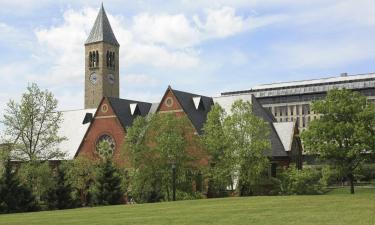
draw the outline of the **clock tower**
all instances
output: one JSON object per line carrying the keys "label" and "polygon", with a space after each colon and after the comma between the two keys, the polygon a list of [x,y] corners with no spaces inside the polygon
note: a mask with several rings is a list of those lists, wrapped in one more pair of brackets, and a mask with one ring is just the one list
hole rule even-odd
{"label": "clock tower", "polygon": [[108,19],[106,13],[102,4],[99,12],[88,38],[85,43],[85,99],[84,105],[85,109],[90,108],[97,108],[100,102],[103,97],[114,97],[119,98],[119,44],[113,32]]}

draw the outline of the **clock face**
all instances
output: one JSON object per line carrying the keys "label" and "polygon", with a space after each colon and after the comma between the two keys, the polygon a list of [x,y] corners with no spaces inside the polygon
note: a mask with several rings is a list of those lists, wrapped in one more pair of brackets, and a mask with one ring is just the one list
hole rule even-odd
{"label": "clock face", "polygon": [[114,84],[115,82],[115,78],[113,74],[108,74],[108,81],[110,84]]}
{"label": "clock face", "polygon": [[97,75],[95,72],[91,74],[89,78],[91,83],[94,84],[96,84],[98,79],[97,76]]}

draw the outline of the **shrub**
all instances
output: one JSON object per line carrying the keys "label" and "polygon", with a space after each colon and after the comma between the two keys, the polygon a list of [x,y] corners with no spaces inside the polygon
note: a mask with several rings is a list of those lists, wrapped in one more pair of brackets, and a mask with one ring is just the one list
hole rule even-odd
{"label": "shrub", "polygon": [[281,180],[280,187],[281,194],[289,194],[287,195],[294,194],[300,195],[309,194],[319,194],[323,193],[322,186],[320,182],[321,176],[320,172],[314,169],[310,169],[298,170],[294,168],[290,168],[279,175]]}
{"label": "shrub", "polygon": [[328,186],[334,185],[340,183],[342,180],[343,175],[340,172],[340,171],[327,165],[328,166],[323,166],[321,170],[322,177],[321,177],[320,181],[322,185],[327,187]]}
{"label": "shrub", "polygon": [[176,200],[189,200],[202,199],[204,196],[199,192],[194,192],[188,193],[190,192],[185,192],[178,190],[176,190]]}
{"label": "shrub", "polygon": [[281,182],[279,179],[272,177],[264,177],[255,185],[252,186],[252,189],[253,195],[277,195],[281,192],[280,187]]}
{"label": "shrub", "polygon": [[358,170],[356,174],[357,179],[361,180],[362,181],[370,181],[375,179],[375,163],[367,164],[365,164],[358,168]]}
{"label": "shrub", "polygon": [[32,192],[41,206],[44,204],[49,190],[54,187],[55,183],[54,182],[54,176],[51,168],[49,162],[31,161],[22,163],[17,173],[18,176],[22,184],[26,185]]}

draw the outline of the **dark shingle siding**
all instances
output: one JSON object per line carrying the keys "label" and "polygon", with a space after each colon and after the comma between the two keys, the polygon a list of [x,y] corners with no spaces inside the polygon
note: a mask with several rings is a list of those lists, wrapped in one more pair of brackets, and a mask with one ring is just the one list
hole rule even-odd
{"label": "dark shingle siding", "polygon": [[[207,118],[207,114],[211,109],[212,104],[213,106],[213,99],[210,97],[184,92],[172,89],[171,89],[173,93],[174,94],[181,105],[184,111],[194,126],[198,134],[202,134],[204,124]],[[201,100],[203,104],[203,109],[196,109],[193,101],[193,97],[201,97]]]}
{"label": "dark shingle siding", "polygon": [[268,152],[267,155],[274,157],[288,156],[287,155],[287,153],[273,125],[274,122],[276,122],[275,118],[264,108],[261,105],[256,98],[256,97],[252,96],[252,101],[253,113],[267,122],[269,126],[270,130],[269,138],[271,143],[271,151],[273,152]]}
{"label": "dark shingle siding", "polygon": [[[152,104],[150,103],[131,100],[116,98],[108,97],[109,102],[114,111],[114,112],[119,120],[124,129],[131,126],[134,120],[137,116],[147,116],[150,110]],[[137,103],[139,109],[140,115],[131,115],[130,106],[133,103]]]}

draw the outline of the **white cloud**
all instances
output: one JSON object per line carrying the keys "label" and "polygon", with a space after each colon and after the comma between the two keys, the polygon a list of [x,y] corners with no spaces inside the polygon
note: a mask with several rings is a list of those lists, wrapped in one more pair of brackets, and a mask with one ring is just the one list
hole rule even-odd
{"label": "white cloud", "polygon": [[244,18],[235,15],[235,9],[230,7],[223,7],[216,10],[210,9],[206,10],[206,17],[204,22],[197,16],[194,17],[194,20],[197,24],[200,29],[207,38],[221,38],[225,37],[230,36],[239,32],[246,31],[250,29],[252,25],[250,22],[250,18]]}
{"label": "white cloud", "polygon": [[173,48],[181,48],[190,47],[195,44],[199,42],[200,35],[198,30],[194,27],[192,25],[185,15],[181,14],[171,15],[153,15],[143,13],[138,15],[133,18],[133,22],[132,29],[135,36],[140,37],[140,39],[146,43],[155,44],[163,44],[169,46]]}
{"label": "white cloud", "polygon": [[[269,23],[269,19],[258,18],[262,23],[257,22],[257,18],[243,17],[236,15],[235,9],[228,7],[206,10],[204,16],[199,17],[195,15],[190,19],[183,14],[167,15],[169,14],[155,15],[141,13],[134,16],[130,26],[119,16],[108,15],[117,38],[121,46],[120,51],[120,65],[126,67],[137,65],[144,65],[176,69],[183,69],[195,67],[200,64],[200,49],[196,47],[203,41],[209,39],[222,38],[246,31],[252,28]],[[52,65],[45,76],[34,77],[45,83],[58,84],[75,81],[82,81],[84,71],[83,44],[94,22],[98,9],[86,8],[79,11],[71,10],[66,11],[63,16],[63,23],[49,27],[36,29],[35,33],[40,46],[35,54],[35,59],[42,64]]]}

